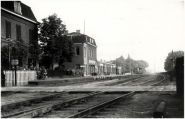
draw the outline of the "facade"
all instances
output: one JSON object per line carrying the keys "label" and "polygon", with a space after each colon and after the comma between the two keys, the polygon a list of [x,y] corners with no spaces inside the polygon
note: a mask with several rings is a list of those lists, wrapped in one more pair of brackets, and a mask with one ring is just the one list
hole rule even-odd
{"label": "facade", "polygon": [[122,67],[121,66],[117,66],[116,68],[117,72],[116,70],[117,74],[117,75],[121,75],[122,73]]}
{"label": "facade", "polygon": [[[22,45],[25,45],[29,47],[30,44],[36,44],[38,43],[37,36],[37,25],[38,23],[30,7],[24,4],[19,1],[1,1],[1,47],[5,45],[7,45],[11,42],[16,42],[20,40],[24,41],[23,42]],[[19,61],[19,66],[23,67],[24,66],[28,68],[32,65],[35,66],[36,66],[37,62],[35,58],[36,57],[31,56],[31,54],[28,54],[28,57],[23,57],[26,59],[22,61]]]}
{"label": "facade", "polygon": [[114,64],[111,62],[107,62],[100,60],[100,62],[99,60],[97,64],[98,70],[98,75],[112,75],[116,74],[116,64]]}
{"label": "facade", "polygon": [[64,63],[64,67],[67,69],[74,69],[79,72],[86,76],[93,75],[91,74],[98,71],[97,62],[97,47],[96,43],[94,39],[86,35],[78,33],[80,32],[78,31],[74,33],[70,33],[69,36],[72,40],[74,44],[75,50],[75,55],[72,62],[68,62]]}

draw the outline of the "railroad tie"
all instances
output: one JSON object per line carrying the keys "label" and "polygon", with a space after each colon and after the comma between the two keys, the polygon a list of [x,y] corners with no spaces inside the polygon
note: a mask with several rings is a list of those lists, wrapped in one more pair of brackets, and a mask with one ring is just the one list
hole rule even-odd
{"label": "railroad tie", "polygon": [[164,118],[165,116],[165,110],[166,106],[165,102],[161,102],[156,109],[153,114],[153,118]]}

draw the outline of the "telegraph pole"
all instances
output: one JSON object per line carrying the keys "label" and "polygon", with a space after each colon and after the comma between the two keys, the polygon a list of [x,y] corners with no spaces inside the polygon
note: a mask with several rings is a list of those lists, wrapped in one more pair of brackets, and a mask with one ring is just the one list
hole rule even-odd
{"label": "telegraph pole", "polygon": [[84,35],[85,33],[85,19],[84,21]]}
{"label": "telegraph pole", "polygon": [[154,75],[155,73],[155,60],[154,62]]}

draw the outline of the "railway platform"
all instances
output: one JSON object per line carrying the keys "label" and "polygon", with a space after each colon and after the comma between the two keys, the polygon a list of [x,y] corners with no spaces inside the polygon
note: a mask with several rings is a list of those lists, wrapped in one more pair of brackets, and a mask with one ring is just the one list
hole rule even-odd
{"label": "railway platform", "polygon": [[176,86],[174,84],[163,86],[131,86],[97,86],[97,83],[92,83],[90,84],[86,84],[79,86],[59,86],[55,87],[37,86],[28,86],[10,87],[3,87],[1,88],[1,92],[33,92],[53,92],[70,91],[176,91]]}

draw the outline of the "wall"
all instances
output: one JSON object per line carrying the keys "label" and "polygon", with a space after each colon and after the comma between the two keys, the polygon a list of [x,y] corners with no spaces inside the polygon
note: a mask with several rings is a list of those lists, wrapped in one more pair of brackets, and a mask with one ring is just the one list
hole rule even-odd
{"label": "wall", "polygon": [[65,62],[64,65],[66,69],[71,68],[75,68],[76,64],[84,65],[83,64],[83,44],[81,43],[77,44],[74,44],[74,47],[79,46],[80,50],[80,55],[75,55],[72,61],[73,62]]}
{"label": "wall", "polygon": [[[24,43],[29,43],[29,29],[32,29],[37,31],[37,25],[28,21],[24,20],[20,18],[10,14],[6,12],[1,10],[1,36],[2,38],[6,38],[6,30],[5,26],[6,28],[5,24],[6,25],[5,21],[7,21],[11,22],[11,39],[16,40],[16,24],[20,25],[21,27],[21,38],[23,39]],[[35,39],[37,39],[36,36]],[[35,36],[37,35],[36,33]]]}
{"label": "wall", "polygon": [[[29,29],[35,30],[34,31],[34,36],[36,36],[32,39],[37,40],[37,25],[34,23],[32,23],[26,20],[20,18],[16,16],[6,12],[2,10],[1,11],[1,33],[2,47],[5,44],[7,44],[6,37],[6,21],[12,22],[11,23],[11,39],[13,40],[17,40],[16,31],[16,24],[21,26],[21,37],[25,44],[29,44]],[[27,67],[28,65],[28,60],[29,54],[25,61],[24,59],[23,65]]]}

